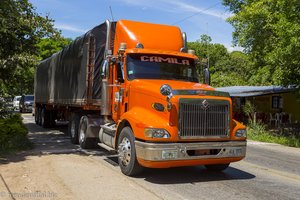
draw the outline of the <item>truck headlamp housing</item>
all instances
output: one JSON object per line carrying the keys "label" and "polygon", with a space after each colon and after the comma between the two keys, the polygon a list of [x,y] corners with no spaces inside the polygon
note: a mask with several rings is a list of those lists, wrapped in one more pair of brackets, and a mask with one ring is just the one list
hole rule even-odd
{"label": "truck headlamp housing", "polygon": [[238,129],[235,134],[235,137],[241,138],[242,137],[247,137],[247,130],[245,129]]}
{"label": "truck headlamp housing", "polygon": [[144,132],[145,137],[152,138],[170,138],[170,136],[169,132],[164,129],[150,128],[146,128],[145,127]]}

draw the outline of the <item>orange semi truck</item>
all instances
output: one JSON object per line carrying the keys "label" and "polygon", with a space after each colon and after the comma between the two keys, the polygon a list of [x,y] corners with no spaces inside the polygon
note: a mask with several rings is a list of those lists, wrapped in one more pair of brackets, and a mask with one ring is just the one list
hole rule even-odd
{"label": "orange semi truck", "polygon": [[232,118],[232,103],[228,93],[217,91],[209,85],[209,73],[206,67],[203,71],[206,76],[200,79],[206,80],[201,84],[196,70],[199,62],[193,50],[188,50],[186,36],[178,27],[165,25],[122,20],[115,22],[107,21],[74,40],[71,44],[42,62],[37,66],[35,76],[35,122],[44,127],[50,127],[55,125],[55,120],[65,119],[69,121],[68,131],[73,143],[78,143],[83,148],[90,148],[98,145],[117,152],[119,165],[124,175],[133,176],[140,172],[144,167],[153,168],[167,168],[171,167],[203,165],[210,170],[225,170],[230,163],[244,159],[246,152],[246,127]]}

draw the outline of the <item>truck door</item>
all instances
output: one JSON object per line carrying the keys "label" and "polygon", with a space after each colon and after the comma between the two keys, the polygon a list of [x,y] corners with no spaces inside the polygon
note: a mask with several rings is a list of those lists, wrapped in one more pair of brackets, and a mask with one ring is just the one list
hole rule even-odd
{"label": "truck door", "polygon": [[124,104],[125,106],[124,97],[124,75],[123,62],[118,62],[120,63],[116,63],[114,67],[114,79],[113,90],[112,109],[112,117],[115,122],[117,122],[120,118],[121,116],[124,112]]}

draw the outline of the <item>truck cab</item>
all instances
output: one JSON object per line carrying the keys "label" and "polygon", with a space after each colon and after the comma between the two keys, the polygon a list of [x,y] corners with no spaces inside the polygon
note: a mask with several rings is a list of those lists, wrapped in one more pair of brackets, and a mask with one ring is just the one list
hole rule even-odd
{"label": "truck cab", "polygon": [[104,68],[104,77],[107,81],[104,90],[108,91],[103,100],[104,104],[111,106],[102,110],[103,114],[111,112],[111,121],[101,126],[100,135],[101,142],[117,150],[119,157],[119,164],[123,173],[127,175],[133,175],[139,172],[143,167],[158,168],[198,165],[205,165],[208,169],[223,170],[232,162],[238,161],[245,157],[246,149],[246,127],[232,119],[232,103],[228,93],[217,91],[206,83],[200,82],[202,78],[197,74],[199,60],[192,50],[187,50],[186,43],[186,37],[178,27],[121,20],[116,24],[113,54],[107,56],[108,59]]}

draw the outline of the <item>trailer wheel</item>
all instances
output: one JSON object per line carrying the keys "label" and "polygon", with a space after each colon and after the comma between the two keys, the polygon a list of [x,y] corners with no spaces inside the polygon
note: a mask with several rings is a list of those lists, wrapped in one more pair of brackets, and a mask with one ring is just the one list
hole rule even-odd
{"label": "trailer wheel", "polygon": [[228,167],[230,163],[226,164],[221,164],[209,165],[205,165],[206,169],[210,171],[222,171],[228,168]]}
{"label": "trailer wheel", "polygon": [[90,149],[95,148],[96,144],[96,139],[94,138],[87,138],[87,134],[88,122],[88,117],[86,116],[82,116],[80,120],[79,129],[79,144],[81,148],[86,149]]}
{"label": "trailer wheel", "polygon": [[123,128],[120,134],[118,141],[118,160],[122,173],[128,176],[133,176],[138,174],[142,172],[143,168],[144,167],[140,166],[137,160],[136,155],[135,145],[134,143],[135,139],[132,131],[130,127],[127,127]]}
{"label": "trailer wheel", "polygon": [[54,110],[50,110],[49,113],[49,127],[55,127],[56,125],[55,118],[56,120],[56,114]]}
{"label": "trailer wheel", "polygon": [[40,125],[41,125],[42,121],[41,116],[41,109],[43,108],[39,107],[38,106],[37,117],[37,124]]}
{"label": "trailer wheel", "polygon": [[68,127],[68,132],[71,138],[71,142],[74,144],[78,144],[79,140],[78,142],[78,131],[79,133],[78,129],[80,120],[80,115],[76,113],[73,113],[69,122]]}
{"label": "trailer wheel", "polygon": [[45,108],[41,108],[41,126],[45,128],[49,127],[50,125],[50,118],[49,111]]}
{"label": "trailer wheel", "polygon": [[34,114],[35,119],[35,123],[38,124],[38,107],[36,107],[35,110],[35,116]]}

